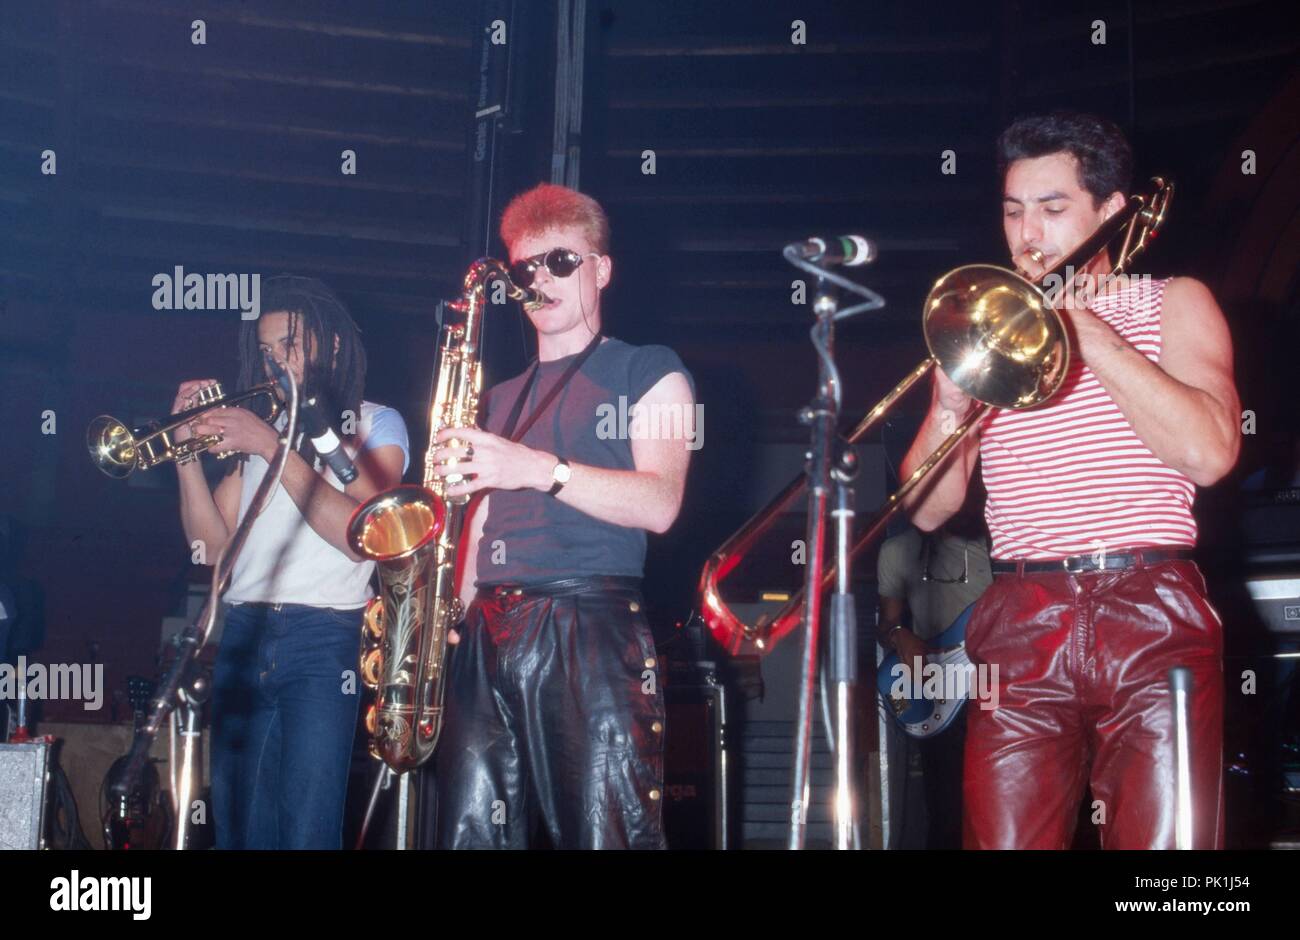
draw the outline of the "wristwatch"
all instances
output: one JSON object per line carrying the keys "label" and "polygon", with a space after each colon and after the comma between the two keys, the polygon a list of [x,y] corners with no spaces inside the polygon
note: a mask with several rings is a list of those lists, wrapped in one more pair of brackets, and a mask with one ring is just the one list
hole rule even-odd
{"label": "wristwatch", "polygon": [[558,458],[558,462],[552,471],[553,484],[549,490],[547,495],[554,496],[558,494],[564,485],[568,483],[571,477],[571,468],[568,462],[563,458]]}

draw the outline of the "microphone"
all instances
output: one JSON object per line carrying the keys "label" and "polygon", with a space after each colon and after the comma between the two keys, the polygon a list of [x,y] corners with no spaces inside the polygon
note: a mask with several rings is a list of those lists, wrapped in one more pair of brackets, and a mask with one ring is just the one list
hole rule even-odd
{"label": "microphone", "polygon": [[313,396],[300,405],[304,428],[322,461],[330,468],[338,479],[346,485],[357,478],[358,472],[354,462],[342,447],[342,443],[329,421],[327,414],[317,397]]}
{"label": "microphone", "polygon": [[797,257],[825,266],[838,266],[851,267],[863,265],[875,260],[878,254],[877,247],[874,242],[860,235],[845,235],[829,238],[813,237],[801,242],[792,243],[786,250],[794,252]]}
{"label": "microphone", "polygon": [[[342,443],[330,422],[327,411],[322,405],[319,397],[315,396],[299,402],[299,412],[304,430],[322,460],[345,486],[357,478],[358,472],[354,462],[342,447]],[[267,363],[287,401],[291,393],[287,373],[281,364],[269,356],[265,356]]]}

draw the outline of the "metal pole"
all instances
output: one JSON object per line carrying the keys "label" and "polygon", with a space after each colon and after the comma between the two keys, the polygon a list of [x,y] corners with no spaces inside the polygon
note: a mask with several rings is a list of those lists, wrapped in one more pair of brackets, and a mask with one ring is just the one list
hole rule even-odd
{"label": "metal pole", "polygon": [[583,71],[585,63],[586,0],[558,0],[556,7],[556,69],[550,182],[577,189],[579,185],[583,95]]}
{"label": "metal pole", "polygon": [[715,815],[714,836],[714,846],[725,851],[729,846],[728,759],[727,751],[729,735],[725,684],[719,681],[715,672],[709,671],[705,681],[714,694],[716,704],[714,746],[715,751],[714,772],[718,783],[716,788],[717,804]]}
{"label": "metal pole", "polygon": [[[890,850],[892,802],[890,796],[891,792],[890,767],[888,742],[891,729],[884,707],[880,704],[877,696],[876,714],[877,718],[877,736],[881,831],[881,850]],[[877,643],[877,671],[883,662],[885,657],[882,649]]]}
{"label": "metal pole", "polygon": [[181,762],[178,772],[178,788],[175,792],[177,816],[175,850],[185,850],[189,844],[190,811],[195,790],[194,774],[196,741],[199,735],[198,722],[198,709],[187,702],[178,709],[173,718],[181,739]]}
{"label": "metal pole", "polygon": [[406,850],[414,847],[413,831],[414,815],[411,804],[411,797],[415,772],[408,771],[399,774],[397,779],[398,793],[398,816],[395,849],[400,850]]}
{"label": "metal pole", "polygon": [[1176,756],[1176,849],[1189,851],[1193,846],[1193,796],[1191,782],[1189,716],[1189,700],[1193,685],[1191,670],[1185,667],[1176,667],[1169,670],[1168,679],[1171,693],[1174,719],[1174,736]]}
{"label": "metal pole", "polygon": [[824,280],[819,283],[814,305],[825,354],[819,356],[818,398],[801,414],[801,420],[812,426],[812,441],[809,456],[808,512],[806,530],[806,564],[803,605],[804,644],[802,653],[788,849],[803,849],[805,842],[811,754],[813,707],[817,674],[822,603],[822,581],[825,564],[825,531],[837,421],[834,381],[827,359],[833,355],[834,317],[838,304],[832,287]]}
{"label": "metal pole", "polygon": [[851,480],[856,474],[856,456],[850,448],[843,447],[832,475],[835,482],[836,506],[832,514],[836,523],[836,591],[831,599],[831,675],[836,695],[836,726],[834,747],[836,766],[835,821],[835,848],[845,850],[858,847],[857,828],[857,789],[855,785],[853,756],[854,728],[853,698],[857,679],[856,646],[856,611],[851,586],[851,548],[854,513]]}

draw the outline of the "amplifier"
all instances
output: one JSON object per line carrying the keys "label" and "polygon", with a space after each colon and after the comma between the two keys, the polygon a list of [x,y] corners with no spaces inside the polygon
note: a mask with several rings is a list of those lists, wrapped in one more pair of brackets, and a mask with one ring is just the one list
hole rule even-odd
{"label": "amplifier", "polygon": [[1270,632],[1300,634],[1300,571],[1286,574],[1250,576],[1246,581],[1246,587],[1257,613]]}
{"label": "amplifier", "polygon": [[45,847],[44,829],[49,757],[52,739],[39,739],[24,743],[0,744],[0,849],[39,850]]}
{"label": "amplifier", "polygon": [[672,849],[724,849],[728,847],[725,690],[710,673],[699,683],[687,685],[670,682],[664,688],[666,720],[665,735],[663,818],[668,847]]}

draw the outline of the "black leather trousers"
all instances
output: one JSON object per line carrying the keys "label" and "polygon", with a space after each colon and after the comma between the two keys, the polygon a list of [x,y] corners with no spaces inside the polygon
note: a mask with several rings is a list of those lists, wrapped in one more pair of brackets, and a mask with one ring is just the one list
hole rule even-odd
{"label": "black leather trousers", "polygon": [[538,813],[555,848],[665,848],[662,819],[664,705],[658,682],[657,654],[642,608],[639,579],[602,577],[564,580],[539,586],[483,585],[459,629],[462,638],[449,655],[444,724],[435,758],[435,845],[440,848],[525,848]]}

